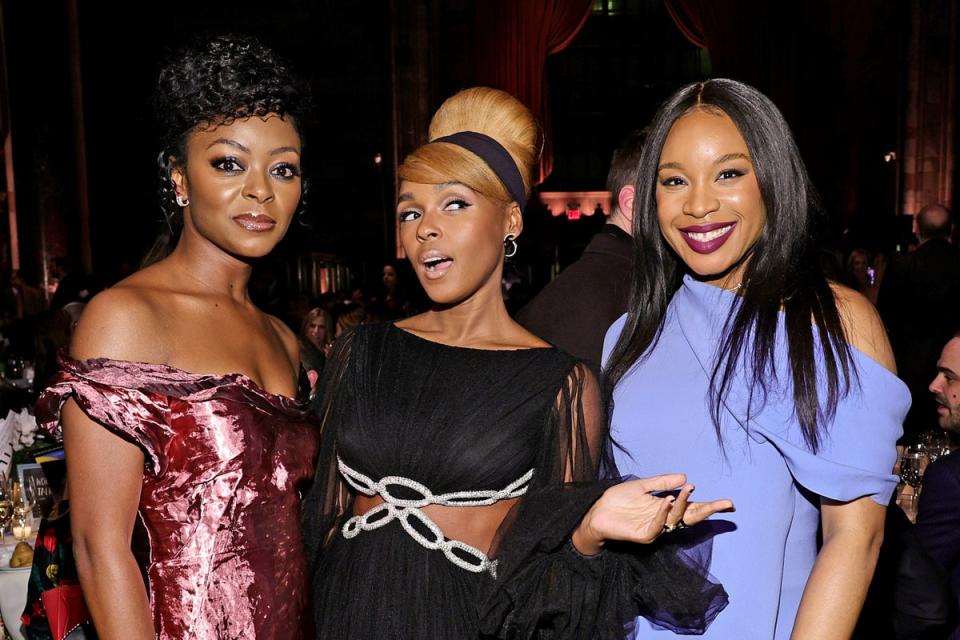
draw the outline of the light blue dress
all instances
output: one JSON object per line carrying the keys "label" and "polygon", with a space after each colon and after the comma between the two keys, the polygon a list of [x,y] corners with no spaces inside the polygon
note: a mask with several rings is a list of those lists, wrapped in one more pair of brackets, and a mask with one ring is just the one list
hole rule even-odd
{"label": "light blue dress", "polygon": [[[669,305],[660,342],[620,382],[614,391],[612,436],[623,449],[615,453],[620,473],[644,476],[683,471],[696,487],[693,500],[733,499],[737,512],[719,514],[683,533],[694,539],[713,538],[713,557],[709,572],[726,587],[731,602],[702,637],[744,640],[788,640],[804,588],[815,560],[820,496],[844,502],[867,496],[886,506],[898,480],[891,472],[896,458],[895,443],[911,399],[905,385],[889,371],[859,351],[851,350],[859,381],[840,402],[817,454],[810,452],[794,415],[785,332],[781,323],[775,359],[779,382],[771,380],[766,405],[754,408],[750,422],[743,422],[747,398],[745,377],[734,380],[720,420],[724,447],[719,446],[707,396],[717,346],[731,304],[740,299],[732,293],[687,277]],[[612,325],[605,336],[604,365],[623,328],[626,315]],[[637,619],[637,637],[661,639],[673,634]]]}

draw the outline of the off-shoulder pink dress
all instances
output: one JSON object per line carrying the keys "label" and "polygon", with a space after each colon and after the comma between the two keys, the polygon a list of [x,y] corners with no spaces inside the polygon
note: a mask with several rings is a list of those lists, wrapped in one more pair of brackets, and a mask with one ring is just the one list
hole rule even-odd
{"label": "off-shoulder pink dress", "polygon": [[[142,450],[146,464],[138,512],[149,534],[151,557],[147,569],[149,597],[157,639],[294,640],[309,634],[307,574],[300,528],[298,484],[311,477],[319,440],[316,425],[305,402],[269,393],[243,374],[199,375],[162,365],[100,359],[79,361],[61,355],[61,370],[56,383],[44,391],[37,404],[38,423],[49,433],[59,434],[62,404],[71,397],[91,419]],[[301,381],[301,399],[309,390]]]}

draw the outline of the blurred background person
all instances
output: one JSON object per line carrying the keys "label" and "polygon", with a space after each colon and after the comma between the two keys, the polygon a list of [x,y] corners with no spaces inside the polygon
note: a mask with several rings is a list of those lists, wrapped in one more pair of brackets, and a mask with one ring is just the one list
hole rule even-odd
{"label": "blurred background person", "polygon": [[860,293],[876,306],[880,285],[881,272],[874,267],[874,261],[872,256],[865,248],[855,248],[849,254],[846,261],[845,284]]}
{"label": "blurred background person", "polygon": [[516,320],[531,332],[582,360],[599,373],[604,334],[607,328],[626,311],[631,271],[633,204],[636,176],[645,133],[636,130],[627,137],[613,155],[607,179],[607,188],[612,197],[612,210],[606,224],[590,241],[579,260],[567,267],[532,300],[517,313]]}
{"label": "blurred background person", "polygon": [[306,371],[315,371],[318,376],[322,373],[326,355],[328,355],[333,336],[332,334],[330,316],[324,309],[318,307],[310,310],[305,317],[301,325],[298,340],[300,347],[300,359]]}
{"label": "blurred background person", "polygon": [[904,426],[904,439],[914,440],[923,432],[933,427],[937,420],[936,405],[927,388],[942,347],[949,339],[960,316],[960,251],[950,243],[953,222],[950,210],[940,205],[927,205],[915,216],[915,230],[920,243],[916,250],[891,263],[884,278],[878,300],[879,308],[889,334],[900,376],[910,389],[913,401]]}

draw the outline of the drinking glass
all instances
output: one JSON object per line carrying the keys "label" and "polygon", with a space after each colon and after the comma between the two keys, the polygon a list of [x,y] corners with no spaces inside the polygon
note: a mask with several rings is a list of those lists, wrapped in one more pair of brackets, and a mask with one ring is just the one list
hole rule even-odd
{"label": "drinking glass", "polygon": [[927,452],[923,447],[911,447],[905,450],[900,462],[900,480],[917,490],[919,490],[922,484],[922,477],[929,459]]}
{"label": "drinking glass", "polygon": [[13,513],[13,504],[7,484],[6,478],[0,473],[0,544],[5,544],[5,531],[10,526]]}
{"label": "drinking glass", "polygon": [[932,430],[921,434],[921,444],[926,451],[930,462],[934,462],[942,456],[949,454],[949,439],[946,433],[941,430]]}
{"label": "drinking glass", "polygon": [[12,510],[11,526],[14,537],[18,542],[26,541],[30,539],[33,528],[33,523],[32,508],[29,503],[22,500],[15,503]]}

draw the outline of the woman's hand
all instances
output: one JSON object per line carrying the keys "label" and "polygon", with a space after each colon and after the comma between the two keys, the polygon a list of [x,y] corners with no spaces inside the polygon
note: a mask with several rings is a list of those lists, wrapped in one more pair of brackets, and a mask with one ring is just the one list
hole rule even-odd
{"label": "woman's hand", "polygon": [[[599,552],[607,540],[616,540],[644,543],[652,542],[668,529],[696,524],[717,512],[734,510],[733,502],[725,499],[708,502],[690,502],[689,497],[695,487],[687,483],[684,474],[668,474],[649,478],[632,480],[610,487],[590,509],[572,536],[572,541],[577,550],[585,555],[593,555]],[[678,490],[678,495],[659,497],[651,494],[657,492]]]}

